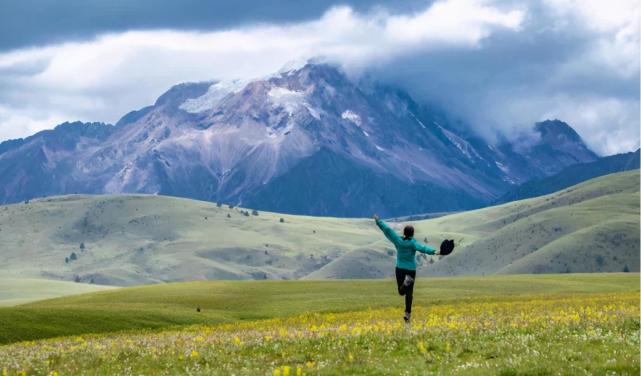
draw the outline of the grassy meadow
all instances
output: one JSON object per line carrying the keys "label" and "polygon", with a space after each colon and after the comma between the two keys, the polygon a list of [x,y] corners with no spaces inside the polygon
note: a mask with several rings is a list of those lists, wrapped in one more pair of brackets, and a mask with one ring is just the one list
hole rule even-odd
{"label": "grassy meadow", "polygon": [[8,279],[0,278],[0,307],[17,305],[39,300],[48,299],[69,295],[79,294],[113,289],[115,287],[91,284],[87,284],[64,281],[22,278],[16,279]]}
{"label": "grassy meadow", "polygon": [[195,282],[128,288],[60,298],[0,309],[1,328],[0,369],[7,374],[67,375],[88,374],[259,374],[282,375],[364,373],[371,374],[630,374],[639,375],[639,275],[635,273],[603,274],[526,275],[457,278],[420,278],[417,283],[412,324],[408,326],[402,322],[402,298],[396,295],[394,282],[390,280],[340,281],[289,281]]}

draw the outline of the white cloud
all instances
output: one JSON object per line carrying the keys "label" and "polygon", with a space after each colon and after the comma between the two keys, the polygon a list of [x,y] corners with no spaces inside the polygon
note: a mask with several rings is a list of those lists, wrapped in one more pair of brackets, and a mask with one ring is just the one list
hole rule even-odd
{"label": "white cloud", "polygon": [[[629,150],[639,143],[639,94],[630,94],[630,81],[638,88],[639,70],[639,3],[635,0],[542,0],[525,3],[513,0],[442,0],[412,14],[392,14],[380,8],[367,13],[359,13],[346,6],[333,8],[316,20],[281,25],[265,24],[211,32],[191,32],[172,30],[136,31],[106,34],[86,42],[72,42],[0,54],[0,139],[24,136],[67,120],[114,122],[128,111],[148,105],[173,84],[189,81],[245,79],[272,74],[289,61],[319,56],[342,65],[350,71],[376,67],[390,71],[402,71],[410,64],[418,66],[405,81],[441,100],[455,113],[463,114],[467,121],[490,137],[495,130],[531,126],[533,122],[554,116],[570,123],[596,151],[605,154]],[[444,55],[450,56],[427,68],[426,60],[437,60]],[[562,42],[549,48],[551,37]],[[397,64],[405,58],[405,68]],[[574,48],[569,54],[563,47]]]}
{"label": "white cloud", "polygon": [[[348,7],[331,8],[319,19],[302,23],[282,25],[263,25],[215,32],[155,31],[135,31],[103,35],[91,41],[67,43],[0,54],[0,103],[10,103],[0,121],[0,139],[27,135],[35,130],[54,126],[46,121],[57,119],[113,122],[127,112],[149,104],[170,86],[180,82],[219,79],[251,78],[276,72],[287,61],[321,55],[350,69],[393,59],[397,56],[431,48],[451,47],[472,48],[496,29],[518,29],[523,13],[515,10],[502,11],[477,1],[448,0],[439,2],[421,12],[410,15],[391,15],[381,11],[361,15]],[[23,67],[35,67],[30,72]]]}
{"label": "white cloud", "polygon": [[591,37],[594,38],[593,48],[586,52],[584,59],[588,63],[603,65],[607,69],[615,70],[620,74],[630,78],[639,72],[639,45],[640,41],[639,26],[640,1],[636,0],[610,0],[606,1],[600,0],[545,0],[544,3],[548,6],[550,11],[556,15],[557,22],[563,22],[574,23],[576,27],[584,29],[592,33]]}

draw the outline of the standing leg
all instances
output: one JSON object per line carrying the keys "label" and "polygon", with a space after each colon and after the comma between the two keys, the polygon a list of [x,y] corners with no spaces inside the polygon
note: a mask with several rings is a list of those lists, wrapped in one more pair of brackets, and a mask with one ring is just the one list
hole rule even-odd
{"label": "standing leg", "polygon": [[[413,298],[413,292],[414,282],[413,282],[408,286],[406,287],[405,292],[405,312],[409,314],[411,313],[411,310]],[[411,277],[415,279],[416,273],[416,271],[409,271],[407,274],[411,276]]]}

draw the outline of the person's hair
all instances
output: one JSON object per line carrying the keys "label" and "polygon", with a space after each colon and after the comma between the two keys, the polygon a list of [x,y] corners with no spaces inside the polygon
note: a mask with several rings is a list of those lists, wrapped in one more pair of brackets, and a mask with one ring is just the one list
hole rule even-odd
{"label": "person's hair", "polygon": [[406,225],[403,230],[404,240],[408,240],[412,238],[414,235],[414,227],[411,225]]}

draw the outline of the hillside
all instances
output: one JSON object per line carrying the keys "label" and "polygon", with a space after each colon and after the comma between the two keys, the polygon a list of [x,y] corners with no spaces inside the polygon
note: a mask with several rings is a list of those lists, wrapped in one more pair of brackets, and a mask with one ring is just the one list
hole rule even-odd
{"label": "hillside", "polygon": [[[121,195],[117,196],[68,196],[43,199],[0,207],[0,272],[7,278],[41,278],[120,286],[175,281],[216,279],[382,278],[393,275],[394,251],[370,219],[347,219],[283,215],[235,208],[199,201],[159,196]],[[550,195],[489,208],[414,222],[417,238],[436,246],[444,237],[456,239],[459,245],[454,254],[437,261],[437,257],[419,259],[419,273],[445,275],[468,274],[574,272],[614,272],[639,270],[639,170],[605,176]]]}
{"label": "hillside", "polygon": [[432,233],[437,240],[444,236],[462,239],[464,246],[451,255],[423,270],[425,275],[489,274],[639,271],[639,170],[627,172],[603,176],[549,195],[474,211],[451,215],[428,221],[417,222],[417,229],[422,233]]}
{"label": "hillside", "polygon": [[223,279],[293,279],[302,277],[356,247],[369,247],[383,249],[384,239],[377,236],[369,221],[281,215],[263,212],[250,213],[240,209],[200,201],[158,196],[127,195],[123,196],[67,196],[43,199],[0,208],[0,267],[2,274],[8,277],[25,277],[59,279],[111,285],[127,285],[188,280]]}
{"label": "hillside", "polygon": [[9,306],[27,303],[32,301],[55,298],[63,296],[108,290],[114,287],[63,281],[36,279],[29,279],[25,278],[13,279],[0,278],[0,306]]}

